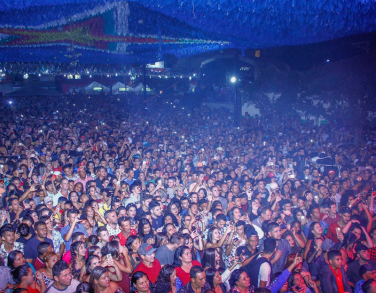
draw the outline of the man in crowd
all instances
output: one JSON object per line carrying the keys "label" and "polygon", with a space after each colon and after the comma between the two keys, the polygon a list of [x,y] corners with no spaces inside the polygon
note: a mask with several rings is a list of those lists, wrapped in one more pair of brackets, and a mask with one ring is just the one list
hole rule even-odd
{"label": "man in crowd", "polygon": [[154,249],[151,245],[147,243],[142,243],[138,250],[138,253],[141,258],[141,262],[136,266],[133,272],[133,274],[138,271],[141,271],[145,273],[148,277],[150,282],[154,284],[156,283],[159,273],[161,269],[161,265],[158,260],[158,259],[155,258],[155,253],[156,249]]}
{"label": "man in crowd", "polygon": [[39,254],[38,249],[38,245],[43,242],[48,242],[51,246],[53,249],[53,243],[51,239],[47,238],[47,227],[45,223],[40,221],[34,224],[35,232],[35,236],[29,239],[26,243],[24,247],[24,253],[26,261],[32,264],[33,264],[35,259],[37,258]]}
{"label": "man in crowd", "polygon": [[201,292],[205,292],[210,289],[210,285],[206,282],[206,276],[204,268],[200,266],[193,266],[190,270],[190,275],[191,281],[182,287],[178,292],[179,293],[184,293]]}
{"label": "man in crowd", "polygon": [[178,232],[177,232],[173,234],[172,234],[167,244],[163,245],[156,250],[155,257],[159,262],[161,266],[163,266],[167,264],[172,264],[174,261],[174,253],[177,248],[183,245],[184,245],[184,239],[182,235]]}

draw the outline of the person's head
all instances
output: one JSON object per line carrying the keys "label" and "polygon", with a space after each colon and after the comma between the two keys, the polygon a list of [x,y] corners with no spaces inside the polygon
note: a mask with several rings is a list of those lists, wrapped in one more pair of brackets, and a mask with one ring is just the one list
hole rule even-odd
{"label": "person's head", "polygon": [[184,239],[181,233],[177,232],[175,232],[175,233],[171,235],[169,242],[174,250],[178,248],[180,246],[184,245]]}
{"label": "person's head", "polygon": [[262,221],[270,220],[272,215],[272,213],[271,209],[267,207],[263,207],[260,212],[260,217]]}
{"label": "person's head", "polygon": [[45,265],[45,267],[51,269],[58,260],[58,256],[54,251],[51,251],[47,252],[43,255],[42,260]]}
{"label": "person's head", "polygon": [[155,250],[157,250],[150,245],[152,244],[144,243],[140,245],[140,246],[138,249],[138,253],[143,263],[152,264],[155,260]]}
{"label": "person's head", "polygon": [[140,247],[141,243],[139,236],[133,235],[132,235],[127,238],[126,243],[125,245],[128,250],[128,251],[133,252],[137,252],[139,247]]}
{"label": "person's head", "polygon": [[54,265],[52,269],[53,278],[55,282],[60,286],[57,287],[64,288],[65,288],[71,285],[72,277],[71,271],[68,264],[65,261],[61,260],[62,261],[57,261]]}
{"label": "person's head", "polygon": [[47,252],[53,252],[53,248],[52,248],[50,243],[46,241],[42,242],[40,242],[37,247],[38,255],[41,259],[43,255]]}
{"label": "person's head", "polygon": [[152,231],[152,227],[149,221],[145,218],[144,218],[140,220],[138,227],[138,235],[142,238],[146,235],[151,233]]}
{"label": "person's head", "polygon": [[327,255],[329,263],[334,269],[337,269],[341,267],[343,262],[342,257],[342,255],[340,251],[336,250],[330,250]]}
{"label": "person's head", "polygon": [[212,228],[209,228],[208,233],[208,237],[207,235],[208,242],[213,243],[215,243],[220,240],[220,236],[218,228],[214,227],[210,227]]}
{"label": "person's head", "polygon": [[276,242],[274,238],[266,238],[264,242],[264,249],[263,253],[269,255],[271,255],[275,252],[276,248]]}
{"label": "person's head", "polygon": [[323,228],[321,226],[319,222],[312,222],[309,227],[308,239],[312,239],[321,236],[323,232]]}
{"label": "person's head", "polygon": [[106,267],[97,266],[91,271],[89,282],[95,292],[102,291],[103,291],[110,286],[110,280],[108,268]]}
{"label": "person's head", "polygon": [[109,224],[114,224],[114,225],[118,224],[118,218],[115,210],[109,210],[104,213],[104,216],[106,220]]}
{"label": "person's head", "polygon": [[158,276],[157,283],[159,282],[164,283],[170,283],[171,285],[175,285],[176,278],[176,271],[174,266],[170,264],[165,264],[160,271]]}
{"label": "person's head", "polygon": [[39,221],[34,224],[34,229],[36,234],[39,238],[44,239],[47,237],[47,226],[44,222],[40,221]]}
{"label": "person's head", "polygon": [[13,280],[16,284],[20,284],[31,285],[34,283],[34,278],[32,269],[28,265],[24,264],[24,265],[19,266],[12,270],[11,273]]}
{"label": "person's head", "polygon": [[292,272],[288,279],[288,288],[292,291],[293,291],[293,287],[297,286],[302,287],[306,287],[304,281],[304,280],[300,274],[301,273],[296,272]]}
{"label": "person's head", "polygon": [[369,279],[376,280],[376,269],[373,265],[369,264],[365,264],[361,266],[360,265],[359,271],[359,275],[366,281],[371,280]]}
{"label": "person's head", "polygon": [[236,287],[240,289],[246,289],[251,285],[250,283],[250,279],[244,269],[237,269],[232,272],[230,277],[229,282],[231,288]]}
{"label": "person's head", "polygon": [[203,258],[202,259],[202,263],[203,267],[215,267],[216,265],[216,249],[214,248],[208,248],[204,250]]}
{"label": "person's head", "polygon": [[345,225],[350,221],[351,215],[352,213],[350,208],[346,207],[342,207],[340,211],[340,216],[341,220]]}
{"label": "person's head", "polygon": [[206,282],[206,276],[204,268],[200,266],[192,266],[190,273],[191,283],[193,287],[198,288],[202,288],[205,286]]}
{"label": "person's head", "polygon": [[376,281],[374,279],[370,279],[363,283],[361,287],[363,292],[366,293],[376,293]]}
{"label": "person's head", "polygon": [[106,227],[104,226],[100,226],[102,227],[98,227],[97,231],[97,235],[98,235],[100,241],[106,243],[108,242],[110,237],[109,234],[109,233]]}
{"label": "person's head", "polygon": [[87,293],[91,292],[91,287],[89,283],[85,282],[81,282],[77,287],[76,289],[76,293]]}
{"label": "person's head", "polygon": [[268,237],[272,238],[277,241],[281,239],[282,233],[281,234],[281,229],[278,223],[274,222],[270,222],[269,224],[268,222],[267,229],[268,233]]}
{"label": "person's head", "polygon": [[152,217],[156,218],[162,215],[162,212],[160,204],[155,200],[154,200],[150,202],[149,207],[150,212],[152,216]]}
{"label": "person's head", "polygon": [[15,230],[12,225],[8,224],[1,227],[1,238],[3,242],[9,245],[13,245],[15,241]]}
{"label": "person's head", "polygon": [[84,242],[80,241],[76,241],[71,244],[71,250],[72,258],[76,258],[78,256],[85,257],[86,253],[86,250]]}
{"label": "person's head", "polygon": [[174,253],[174,266],[178,267],[182,266],[182,263],[186,263],[190,264],[192,261],[192,253],[190,249],[186,246],[185,245],[177,248]]}
{"label": "person's head", "polygon": [[370,259],[370,254],[368,248],[368,247],[363,244],[358,244],[355,248],[356,253],[359,259],[363,261],[369,261]]}
{"label": "person's head", "polygon": [[320,219],[320,209],[318,205],[312,205],[309,210],[308,213],[308,214],[312,219],[314,221],[319,221]]}
{"label": "person's head", "polygon": [[22,252],[18,250],[14,250],[10,252],[8,256],[8,265],[11,269],[15,269],[14,268],[25,264],[25,260],[24,256]]}
{"label": "person's head", "polygon": [[149,291],[150,286],[150,282],[147,276],[144,272],[140,271],[133,273],[131,280],[131,293],[137,293],[135,292],[141,293],[145,293]]}
{"label": "person's head", "polygon": [[220,275],[219,271],[214,268],[210,267],[211,268],[206,269],[205,274],[206,272],[206,280],[209,285],[211,289],[213,289],[217,286],[222,283],[221,275]]}
{"label": "person's head", "polygon": [[118,221],[119,227],[123,233],[129,234],[131,231],[131,223],[129,218],[124,216],[124,217],[119,218]]}

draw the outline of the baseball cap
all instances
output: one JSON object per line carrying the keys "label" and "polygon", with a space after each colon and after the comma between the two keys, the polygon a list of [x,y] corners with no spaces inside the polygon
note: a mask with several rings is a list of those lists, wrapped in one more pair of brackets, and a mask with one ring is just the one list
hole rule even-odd
{"label": "baseball cap", "polygon": [[138,254],[141,255],[151,255],[157,250],[151,246],[151,245],[147,243],[143,243],[138,249]]}
{"label": "baseball cap", "polygon": [[365,264],[361,266],[360,265],[359,271],[359,275],[362,276],[368,271],[372,271],[376,270],[376,267],[370,264]]}
{"label": "baseball cap", "polygon": [[331,170],[327,173],[330,174],[335,174],[335,171],[333,170]]}
{"label": "baseball cap", "polygon": [[258,233],[257,232],[254,228],[252,229],[251,227],[247,232],[246,236],[248,237],[246,238],[249,238],[253,236],[255,236],[259,237]]}
{"label": "baseball cap", "polygon": [[280,188],[279,187],[277,183],[276,182],[272,182],[271,184],[270,182],[270,188],[273,190]]}
{"label": "baseball cap", "polygon": [[325,239],[322,243],[321,247],[324,252],[325,252],[331,249],[335,244],[335,242],[330,239]]}
{"label": "baseball cap", "polygon": [[275,177],[275,174],[271,172],[271,173],[268,174],[268,177],[272,178]]}
{"label": "baseball cap", "polygon": [[53,201],[52,197],[48,197],[44,198],[44,203],[46,204],[52,202],[53,202]]}

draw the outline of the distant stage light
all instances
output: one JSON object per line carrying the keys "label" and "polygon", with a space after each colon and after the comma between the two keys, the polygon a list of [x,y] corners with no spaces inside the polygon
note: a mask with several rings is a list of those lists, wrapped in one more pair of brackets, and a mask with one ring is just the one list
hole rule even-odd
{"label": "distant stage light", "polygon": [[231,77],[230,81],[233,83],[237,82],[236,81],[236,77],[232,76],[234,77]]}

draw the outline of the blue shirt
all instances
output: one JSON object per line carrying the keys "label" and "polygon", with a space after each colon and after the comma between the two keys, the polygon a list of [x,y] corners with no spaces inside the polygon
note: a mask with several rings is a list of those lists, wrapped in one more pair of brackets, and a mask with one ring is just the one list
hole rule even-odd
{"label": "blue shirt", "polygon": [[[76,228],[74,229],[72,234],[76,232],[81,232],[86,236],[88,237],[89,236],[83,224],[78,223]],[[68,225],[62,228],[61,230],[61,234],[64,240],[64,237],[68,232],[71,227],[69,223]],[[72,239],[68,240],[70,241],[65,241],[66,249],[66,251],[70,250],[70,246],[72,242]]]}
{"label": "blue shirt", "polygon": [[361,280],[356,283],[356,285],[354,291],[354,293],[363,293],[362,286],[365,281],[364,279]]}
{"label": "blue shirt", "polygon": [[[311,221],[306,224],[303,230],[306,237],[308,238],[309,231],[309,227],[313,221],[312,219]],[[328,229],[329,225],[326,221],[324,221],[320,220],[319,222],[324,231],[324,234],[326,234],[326,230]]]}

